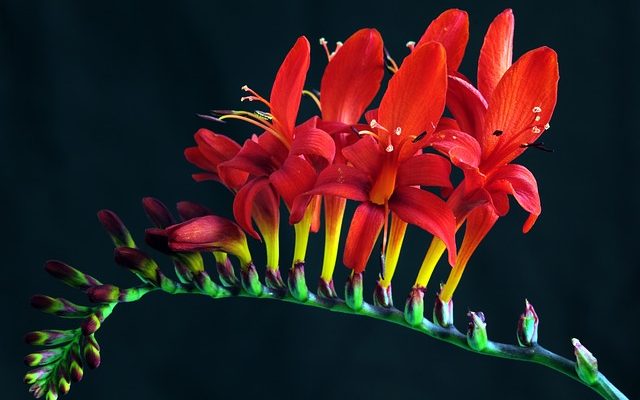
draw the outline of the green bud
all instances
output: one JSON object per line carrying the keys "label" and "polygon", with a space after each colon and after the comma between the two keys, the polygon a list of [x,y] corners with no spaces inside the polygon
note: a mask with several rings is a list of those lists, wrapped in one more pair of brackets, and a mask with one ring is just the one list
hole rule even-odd
{"label": "green bud", "polygon": [[532,305],[525,299],[525,311],[519,318],[517,330],[517,339],[520,346],[525,347],[530,347],[536,344],[538,339],[538,327],[539,319]]}
{"label": "green bud", "polygon": [[574,348],[574,352],[576,359],[576,371],[581,380],[590,385],[596,383],[598,378],[598,368],[597,359],[592,354],[592,353],[583,346],[578,339],[574,338],[572,340],[572,344]]}
{"label": "green bud", "polygon": [[448,328],[453,326],[453,300],[445,301],[441,300],[439,294],[436,298],[433,311],[433,319],[436,324],[444,328]]}
{"label": "green bud", "polygon": [[219,295],[220,291],[219,287],[209,276],[205,270],[195,275],[194,281],[196,286],[201,292],[205,293],[210,296],[215,297]]}
{"label": "green bud", "polygon": [[374,296],[373,294],[374,305],[385,308],[392,308],[393,306],[392,290],[391,283],[389,286],[385,287],[382,286],[380,280],[378,280],[374,289]]}
{"label": "green bud", "polygon": [[65,318],[84,318],[91,314],[93,310],[92,308],[75,304],[63,298],[54,298],[43,295],[34,295],[31,299],[31,306],[43,312],[59,316]]}
{"label": "green bud", "polygon": [[321,278],[320,278],[317,291],[318,296],[324,298],[330,299],[334,299],[338,297],[335,288],[334,283],[332,279],[328,282]]}
{"label": "green bud", "polygon": [[267,267],[265,274],[265,284],[267,287],[276,291],[283,291],[286,287],[281,276],[280,271],[278,267],[273,268]]}
{"label": "green bud", "polygon": [[62,262],[54,260],[46,261],[45,269],[50,275],[68,285],[72,287],[84,290],[94,286],[101,285],[101,282],[91,276],[84,273]]}
{"label": "green bud", "polygon": [[481,312],[477,312],[470,311],[467,315],[470,319],[468,327],[467,336],[467,342],[471,348],[477,351],[481,351],[486,348],[488,342],[488,338],[486,328],[485,315]]}
{"label": "green bud", "polygon": [[227,254],[223,252],[218,251],[214,251],[213,253],[216,260],[216,269],[219,275],[219,279],[223,286],[228,287],[232,287],[238,285],[238,280],[236,277],[232,263]]}
{"label": "green bud", "polygon": [[404,316],[405,320],[409,325],[414,326],[418,326],[423,323],[424,317],[424,303],[423,299],[424,295],[424,288],[418,287],[413,287],[410,292],[405,305],[404,312]]}
{"label": "green bud", "polygon": [[289,272],[288,279],[288,287],[290,292],[293,297],[299,301],[303,302],[307,301],[308,297],[308,289],[306,283],[304,269],[304,262],[296,262]]}
{"label": "green bud", "polygon": [[241,270],[241,283],[244,290],[250,294],[254,296],[258,297],[262,295],[263,288],[262,284],[259,279],[259,276],[254,264],[250,264]]}
{"label": "green bud", "polygon": [[61,357],[62,353],[62,348],[52,348],[27,355],[24,359],[25,364],[30,367],[35,367],[49,364],[57,361]]}
{"label": "green bud", "polygon": [[25,342],[30,345],[49,346],[54,346],[66,343],[76,338],[76,330],[42,330],[28,333],[25,336]]}
{"label": "green bud", "polygon": [[352,272],[348,278],[345,287],[345,301],[348,306],[355,311],[362,309],[364,303],[363,298],[363,278],[361,273]]}

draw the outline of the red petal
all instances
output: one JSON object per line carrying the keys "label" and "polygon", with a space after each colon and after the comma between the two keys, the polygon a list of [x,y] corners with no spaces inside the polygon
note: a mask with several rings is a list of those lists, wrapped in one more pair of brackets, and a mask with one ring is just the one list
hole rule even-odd
{"label": "red petal", "polygon": [[477,248],[480,243],[493,226],[499,217],[494,211],[492,205],[485,205],[474,209],[467,217],[464,237],[458,255],[457,264],[464,269],[468,261]]}
{"label": "red petal", "polygon": [[[256,239],[260,240],[260,235],[257,233],[252,224],[252,217],[255,213],[257,208],[260,207],[259,213],[266,216],[270,215],[279,216],[279,211],[277,197],[273,195],[260,196],[264,199],[259,205],[256,200],[261,191],[268,191],[272,192],[268,178],[264,177],[260,177],[251,180],[239,190],[234,198],[233,207],[233,211],[234,217],[237,222],[245,231]],[[274,197],[276,201],[271,201]]]}
{"label": "red petal", "polygon": [[237,154],[241,147],[238,143],[224,135],[220,135],[206,129],[199,129],[194,136],[195,140],[203,154],[212,164],[216,165],[231,158]]}
{"label": "red petal", "polygon": [[166,229],[170,248],[174,251],[185,251],[190,252],[194,251],[217,250],[228,250],[235,243],[244,243],[246,246],[246,238],[239,226],[224,218],[212,215],[210,215],[189,220],[179,224],[171,226]]}
{"label": "red petal", "polygon": [[315,187],[308,194],[322,194],[331,195],[358,201],[367,201],[371,185],[371,178],[359,170],[353,167],[345,165],[332,165],[321,172],[317,179]]}
{"label": "red petal", "polygon": [[531,228],[537,217],[541,212],[541,206],[536,179],[530,171],[523,166],[515,164],[509,164],[498,169],[492,177],[486,188],[493,196],[493,191],[500,190],[505,193],[513,195],[522,208],[529,212],[534,219],[529,219],[523,228],[525,233]]}
{"label": "red petal", "polygon": [[447,55],[447,64],[449,71],[453,71],[457,70],[463,58],[469,35],[469,25],[468,14],[464,11],[456,9],[448,9],[432,21],[417,44],[416,48],[423,44],[433,41],[440,42],[445,47]]}
{"label": "red petal", "polygon": [[[289,149],[277,138],[269,132],[264,132],[258,136],[252,137],[252,140],[260,145],[264,151],[270,155],[276,162],[279,166],[286,159],[289,154]],[[315,119],[310,119],[301,126],[311,126],[315,127]]]}
{"label": "red petal", "polygon": [[[481,169],[488,171],[497,166],[506,164],[522,153],[525,149],[522,144],[534,142],[540,135],[551,118],[556,103],[558,82],[559,77],[558,70],[557,55],[551,48],[541,47],[525,54],[507,71],[494,90],[485,119],[485,128],[482,136],[479,141],[481,145],[483,157]],[[535,107],[539,107],[542,112],[537,113],[533,111]],[[499,135],[495,135],[496,130],[503,133]],[[534,121],[534,117],[540,117],[538,121]]]}
{"label": "red petal", "polygon": [[451,171],[451,163],[445,158],[435,154],[421,154],[409,158],[399,165],[396,181],[396,187],[420,185],[425,186],[453,188],[449,178]]}
{"label": "red petal", "polygon": [[[436,126],[444,109],[447,85],[446,64],[446,52],[440,43],[430,42],[414,50],[403,62],[397,73],[391,78],[378,110],[379,123],[390,131],[389,135],[395,144],[423,132],[427,127]],[[401,136],[393,133],[397,127],[401,127]]]}
{"label": "red petal", "polygon": [[253,140],[246,140],[238,154],[230,160],[220,164],[219,171],[223,174],[230,174],[229,169],[239,170],[244,171],[254,176],[267,176],[279,167],[279,163],[259,144]]}
{"label": "red petal", "polygon": [[289,156],[283,165],[269,177],[270,182],[275,188],[277,192],[283,199],[290,211],[297,196],[312,189],[316,181],[317,174],[315,170],[308,161],[298,156]]}
{"label": "red petal", "polygon": [[399,216],[405,222],[415,225],[441,239],[447,246],[450,265],[454,265],[456,256],[456,245],[455,241],[456,221],[453,212],[449,209],[444,201],[433,194],[424,190],[412,187],[400,187],[395,190],[393,195],[389,201],[389,208]]}
{"label": "red petal", "polygon": [[335,156],[336,147],[334,141],[330,135],[324,131],[316,128],[308,129],[303,130],[296,128],[295,133],[290,152],[291,155],[304,155],[311,161],[318,161],[313,163],[319,170],[323,169],[328,165],[332,163]]}
{"label": "red petal", "polygon": [[448,129],[437,132],[426,139],[429,145],[442,153],[447,155],[453,164],[461,168],[478,168],[480,160],[481,154],[480,146],[476,139],[466,133],[456,130]]}
{"label": "red petal", "polygon": [[349,268],[353,269],[355,273],[360,273],[365,270],[367,263],[379,234],[384,223],[385,215],[384,207],[367,202],[363,202],[355,210],[347,236],[343,259],[343,263]]}
{"label": "red petal", "polygon": [[280,67],[277,73],[270,96],[271,112],[275,119],[280,131],[288,137],[292,137],[303,88],[310,61],[310,46],[308,41],[304,36],[300,36],[297,40]]}
{"label": "red petal", "polygon": [[511,9],[507,9],[497,16],[490,25],[485,36],[478,63],[478,87],[480,91],[486,99],[490,99],[495,88],[504,74],[512,64],[514,25],[514,17]]}
{"label": "red petal", "polygon": [[457,77],[449,76],[448,83],[447,100],[446,104],[460,127],[461,130],[477,138],[482,134],[482,130],[484,126],[484,120],[487,109],[487,104],[481,93],[469,83]]}
{"label": "red petal", "polygon": [[377,93],[384,73],[383,52],[383,42],[379,32],[374,29],[361,29],[349,38],[330,61],[326,68],[321,81],[321,97],[322,117],[326,120],[343,122],[349,124],[357,123],[365,109],[371,102]]}
{"label": "red petal", "polygon": [[454,118],[442,117],[439,122],[436,128],[436,132],[438,132],[442,130],[449,129],[460,130],[458,123]]}
{"label": "red petal", "polygon": [[184,150],[184,155],[187,161],[199,168],[206,171],[213,173],[217,176],[217,166],[212,164],[202,153],[198,147],[189,147]]}
{"label": "red petal", "polygon": [[371,177],[376,177],[381,167],[383,157],[384,153],[379,144],[371,136],[366,136],[361,138],[351,146],[346,147],[342,150],[342,154],[346,160],[350,162],[354,167]]}

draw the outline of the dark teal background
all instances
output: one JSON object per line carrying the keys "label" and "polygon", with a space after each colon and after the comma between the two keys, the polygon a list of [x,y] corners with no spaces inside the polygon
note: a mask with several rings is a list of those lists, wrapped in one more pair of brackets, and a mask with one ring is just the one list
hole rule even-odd
{"label": "dark teal background", "polygon": [[[558,51],[561,71],[558,107],[544,140],[556,153],[529,151],[520,160],[537,175],[544,211],[530,235],[519,233],[525,215],[515,204],[509,217],[501,219],[472,260],[455,297],[457,326],[464,329],[466,309],[485,311],[490,338],[514,343],[516,321],[527,297],[541,316],[540,343],[563,355],[571,357],[570,337],[578,337],[598,358],[601,370],[633,399],[640,394],[637,377],[640,294],[638,261],[640,112],[639,90],[640,6],[637,2],[538,1],[532,2],[345,2],[174,2],[0,1],[0,162],[2,225],[0,386],[5,399],[28,399],[21,358],[33,349],[21,342],[24,331],[66,327],[74,323],[38,313],[28,306],[30,295],[37,293],[83,299],[47,276],[41,267],[48,258],[59,258],[106,281],[129,286],[135,280],[111,261],[112,246],[95,219],[96,210],[107,207],[119,213],[139,239],[147,223],[139,203],[142,196],[155,196],[170,204],[183,199],[198,201],[227,216],[231,210],[231,196],[213,183],[193,183],[189,174],[195,171],[181,156],[197,128],[205,126],[242,140],[255,131],[241,124],[213,125],[194,116],[213,108],[239,108],[240,86],[247,84],[267,96],[278,65],[298,35],[306,34],[312,43],[312,69],[306,87],[317,88],[326,60],[316,39],[342,40],[362,26],[380,29],[391,52],[400,60],[405,53],[404,42],[418,39],[431,19],[448,7],[459,7],[471,12],[471,39],[461,71],[475,79],[475,64],[484,33],[491,19],[506,7],[514,8],[516,20],[515,55],[544,44]],[[192,297],[171,297],[159,294],[119,308],[98,333],[104,364],[72,387],[70,399],[221,399],[225,398],[396,399],[406,398],[593,399],[598,397],[583,386],[543,367],[473,355],[406,329],[380,322],[274,302],[241,299],[213,301]],[[394,284],[396,304],[402,304],[430,239],[425,233],[410,230]],[[322,237],[317,237],[310,248],[307,279],[314,288],[320,265]],[[433,284],[445,278],[448,267],[442,263],[426,296],[430,305],[434,294]],[[369,294],[378,269],[373,263],[365,278]],[[285,238],[282,265],[287,266],[291,247]],[[347,271],[339,267],[335,278],[341,288]],[[304,110],[314,110],[307,98]]]}

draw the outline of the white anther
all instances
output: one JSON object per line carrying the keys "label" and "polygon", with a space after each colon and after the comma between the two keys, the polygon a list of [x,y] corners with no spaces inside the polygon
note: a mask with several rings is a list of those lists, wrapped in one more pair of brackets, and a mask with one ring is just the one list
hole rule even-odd
{"label": "white anther", "polygon": [[252,96],[248,96],[244,97],[241,97],[240,101],[242,102],[246,101],[250,101],[250,102],[254,100],[254,97]]}
{"label": "white anther", "polygon": [[393,152],[394,148],[395,147],[391,144],[389,144],[385,149],[386,152]]}
{"label": "white anther", "polygon": [[416,44],[416,42],[414,41],[409,41],[406,43],[406,47],[412,50],[413,50]]}
{"label": "white anther", "polygon": [[533,106],[532,112],[535,113],[540,113],[542,111],[541,107],[537,106],[535,106],[534,108]]}
{"label": "white anther", "polygon": [[548,123],[546,123],[544,127],[545,130],[548,130],[550,128],[550,124]]}
{"label": "white anther", "polygon": [[536,122],[539,122],[541,119],[540,115],[536,115],[534,119]]}
{"label": "white anther", "polygon": [[395,134],[399,136],[400,134],[401,136],[402,131],[401,127],[396,127],[394,131]]}
{"label": "white anther", "polygon": [[535,126],[533,127],[531,128],[533,129],[531,129],[534,134],[537,134],[541,132],[541,129],[539,127]]}
{"label": "white anther", "polygon": [[328,43],[324,37],[321,37],[319,40],[319,44],[323,46],[327,44]]}
{"label": "white anther", "polygon": [[245,85],[241,87],[241,91],[242,90],[246,92],[250,90],[248,86],[246,85]]}
{"label": "white anther", "polygon": [[370,123],[370,127],[372,128],[376,128],[384,130],[386,132],[388,132],[388,130],[377,122],[375,119],[372,119]]}

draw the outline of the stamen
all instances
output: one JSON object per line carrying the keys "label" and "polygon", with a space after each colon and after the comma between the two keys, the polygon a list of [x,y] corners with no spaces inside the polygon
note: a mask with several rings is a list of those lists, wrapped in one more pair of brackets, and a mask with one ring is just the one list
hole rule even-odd
{"label": "stamen", "polygon": [[395,61],[391,56],[386,47],[384,47],[385,58],[387,62],[386,66],[389,71],[394,74],[398,71],[399,67]]}
{"label": "stamen", "polygon": [[273,115],[267,112],[256,110],[255,113],[257,116],[264,120],[268,121],[272,121],[273,119]]}
{"label": "stamen", "polygon": [[554,152],[554,150],[549,148],[544,145],[544,142],[540,142],[528,143],[524,143],[519,147],[523,148],[527,148],[531,147],[546,152],[550,152],[548,153]]}
{"label": "stamen", "polygon": [[389,132],[388,129],[387,129],[381,125],[374,119],[372,119],[370,123],[371,128],[376,128],[381,129],[386,132]]}
{"label": "stamen", "polygon": [[214,116],[202,114],[197,114],[195,115],[203,119],[208,120],[215,122],[221,123],[225,123],[226,122]]}
{"label": "stamen", "polygon": [[315,91],[316,93],[312,92],[308,90],[304,90],[302,91],[303,95],[306,95],[312,99],[320,111],[321,111],[321,105],[320,101],[318,97],[319,95],[319,91]]}
{"label": "stamen", "polygon": [[391,153],[389,152],[393,152],[394,148],[395,147],[391,144],[389,144],[385,149],[385,151]]}
{"label": "stamen", "polygon": [[544,126],[544,129],[547,130],[550,128],[550,124],[548,123],[547,122]]}
{"label": "stamen", "polygon": [[259,101],[266,105],[267,107],[271,108],[271,107],[270,103],[257,93],[246,85],[245,85],[240,89],[251,94],[252,95],[248,96],[241,97],[241,101]]}
{"label": "stamen", "polygon": [[532,112],[534,113],[538,113],[542,112],[542,110],[540,106],[535,106],[534,108],[533,106]]}
{"label": "stamen", "polygon": [[409,41],[406,43],[406,47],[410,49],[412,51],[414,50],[416,43],[415,41]]}
{"label": "stamen", "polygon": [[394,131],[395,134],[399,136],[401,135],[402,131],[401,127],[396,127]]}
{"label": "stamen", "polygon": [[328,43],[324,37],[323,37],[319,39],[319,43],[324,49],[327,56],[329,62],[336,55],[339,50],[343,45],[342,41],[337,41],[335,50],[331,53],[328,47]]}
{"label": "stamen", "polygon": [[534,125],[531,129],[531,130],[534,134],[538,134],[541,133],[541,129],[539,127],[535,126]]}

